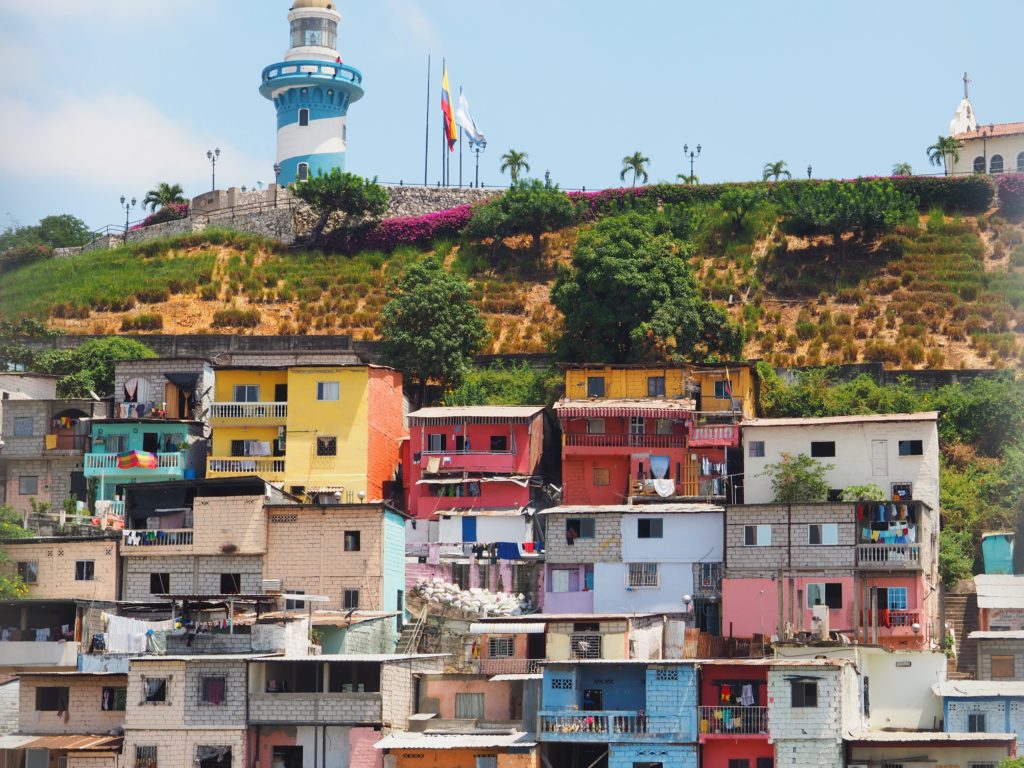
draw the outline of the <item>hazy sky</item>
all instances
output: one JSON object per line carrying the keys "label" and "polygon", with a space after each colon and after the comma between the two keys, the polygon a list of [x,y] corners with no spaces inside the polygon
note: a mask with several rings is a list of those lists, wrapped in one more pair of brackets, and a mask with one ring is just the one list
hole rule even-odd
{"label": "hazy sky", "polygon": [[[343,16],[339,45],[345,62],[363,71],[366,96],[349,110],[348,170],[387,181],[423,182],[426,56],[434,54],[430,183],[440,179],[439,60],[446,55],[454,91],[462,84],[490,147],[480,163],[483,182],[500,184],[499,156],[511,147],[528,152],[534,176],[549,172],[564,188],[617,186],[622,157],[638,150],[651,157],[651,180],[670,180],[688,167],[682,156],[683,143],[704,147],[694,169],[703,182],[758,178],[765,161],[786,160],[796,176],[813,163],[815,176],[848,177],[888,172],[896,161],[910,161],[918,172],[930,171],[924,148],[945,132],[962,92],[962,72],[970,71],[972,101],[982,122],[1024,121],[1018,34],[1024,27],[1024,1],[987,0],[973,23],[963,1],[924,0],[636,0],[628,4],[606,0],[338,0]],[[49,213],[73,212],[94,227],[124,221],[117,202],[121,194],[140,197],[159,181],[182,182],[189,197],[210,188],[207,148],[221,147],[217,187],[273,181],[275,110],[257,92],[262,67],[280,60],[288,45],[287,0],[0,0],[0,216],[26,225]],[[468,153],[463,171],[468,182],[473,175]]]}

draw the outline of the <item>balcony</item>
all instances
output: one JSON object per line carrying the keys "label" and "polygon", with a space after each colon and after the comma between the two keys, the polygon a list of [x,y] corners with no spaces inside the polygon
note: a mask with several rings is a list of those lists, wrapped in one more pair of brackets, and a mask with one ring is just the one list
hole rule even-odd
{"label": "balcony", "polygon": [[288,724],[297,725],[374,725],[382,722],[382,693],[369,693],[346,692],[342,693],[249,693],[249,723],[256,725]]}
{"label": "balcony", "polygon": [[305,59],[276,63],[263,69],[260,94],[269,99],[280,90],[291,87],[314,86],[333,87],[347,94],[351,103],[363,97],[362,76],[360,71],[352,67],[339,63]]}
{"label": "balcony", "polygon": [[480,669],[482,674],[490,675],[509,674],[538,674],[540,670],[539,665],[544,659],[504,658],[485,658],[480,660]]}
{"label": "balcony", "polygon": [[699,737],[701,742],[715,738],[733,738],[739,736],[761,736],[767,738],[768,728],[767,707],[759,706],[741,707],[719,706],[699,706],[698,711]]}
{"label": "balcony", "polygon": [[102,474],[113,477],[122,476],[148,475],[154,477],[179,477],[183,474],[185,467],[185,453],[178,451],[167,453],[154,453],[158,465],[154,468],[132,467],[128,469],[120,469],[118,461],[119,453],[89,453],[84,456],[84,468],[87,477],[97,477]]}
{"label": "balcony", "polygon": [[160,529],[156,530],[126,530],[122,532],[124,547],[139,548],[155,548],[191,546],[193,542],[193,531],[189,529]]}
{"label": "balcony", "polygon": [[209,457],[207,463],[206,478],[246,476],[255,475],[267,481],[284,481],[285,461],[284,457]]}
{"label": "balcony", "polygon": [[457,471],[480,472],[513,473],[516,469],[517,455],[509,451],[474,451],[451,451],[437,452],[423,451],[420,455],[420,467],[425,471]]}
{"label": "balcony", "polygon": [[917,544],[857,544],[856,549],[857,566],[862,569],[879,570],[921,570],[921,546]]}
{"label": "balcony", "polygon": [[288,407],[286,402],[214,402],[211,408],[210,417],[210,422],[225,421],[243,421],[249,424],[256,425],[265,424],[269,425],[282,424],[287,420]]}
{"label": "balcony", "polygon": [[659,448],[663,449],[674,448],[682,449],[686,447],[686,436],[678,435],[634,434],[618,433],[596,434],[567,432],[564,436],[566,447],[579,448],[585,449],[590,448],[600,449],[607,448]]}
{"label": "balcony", "polygon": [[674,737],[681,733],[682,724],[678,718],[649,716],[636,711],[611,711],[566,712],[540,711],[538,734],[541,741],[582,742],[644,742]]}
{"label": "balcony", "polygon": [[696,425],[691,427],[689,447],[739,447],[739,425],[724,425],[708,424],[706,425]]}
{"label": "balcony", "polygon": [[0,669],[27,667],[69,667],[72,671],[76,668],[80,646],[78,642],[64,641],[0,641]]}

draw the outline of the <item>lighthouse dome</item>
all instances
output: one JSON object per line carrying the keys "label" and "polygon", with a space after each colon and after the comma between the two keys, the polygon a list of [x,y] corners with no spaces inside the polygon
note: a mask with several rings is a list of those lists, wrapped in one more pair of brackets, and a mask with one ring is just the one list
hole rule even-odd
{"label": "lighthouse dome", "polygon": [[335,3],[331,0],[295,0],[291,10],[297,10],[311,8],[320,8],[334,10],[335,8]]}

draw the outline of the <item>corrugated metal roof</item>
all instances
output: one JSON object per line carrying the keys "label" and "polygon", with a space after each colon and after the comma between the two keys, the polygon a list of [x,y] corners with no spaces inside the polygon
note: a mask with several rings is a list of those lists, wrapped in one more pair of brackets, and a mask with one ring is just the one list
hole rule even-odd
{"label": "corrugated metal roof", "polygon": [[662,418],[691,419],[696,407],[695,399],[664,400],[656,399],[602,399],[589,400],[564,399],[554,404],[555,413],[560,419],[606,417],[643,416],[649,418]]}
{"label": "corrugated metal roof", "polygon": [[709,513],[724,512],[724,506],[702,503],[667,503],[665,504],[618,505],[602,505],[598,506],[580,505],[564,505],[547,509],[540,512],[541,515],[560,514],[607,514],[611,513],[626,514],[636,514],[648,516],[679,513]]}
{"label": "corrugated metal roof", "polygon": [[474,635],[491,634],[543,634],[547,625],[543,622],[531,623],[527,622],[505,623],[485,623],[476,622],[471,623],[469,632]]}
{"label": "corrugated metal roof", "polygon": [[[533,613],[517,616],[493,617],[493,621],[498,622],[542,621],[547,623],[554,622],[583,621],[589,622],[600,621],[621,621],[639,618],[650,618],[661,614],[647,613],[578,613],[556,614]],[[482,623],[489,622],[485,616],[477,620]]]}
{"label": "corrugated metal roof", "polygon": [[60,735],[28,735],[14,734],[0,737],[0,749],[37,749],[83,751],[109,751],[119,749],[124,737],[112,737],[108,735],[78,735],[74,734]]}
{"label": "corrugated metal roof", "polygon": [[259,660],[271,663],[286,662],[397,662],[409,660],[420,660],[446,658],[449,654],[323,654],[325,655],[302,657],[285,657],[281,656]]}
{"label": "corrugated metal roof", "polygon": [[510,733],[469,733],[465,734],[451,733],[400,733],[389,735],[375,744],[376,749],[437,749],[441,750],[522,747],[533,748],[537,743],[533,734],[517,731]]}
{"label": "corrugated metal roof", "polygon": [[741,422],[741,426],[746,427],[814,426],[821,425],[870,423],[887,422],[906,422],[937,421],[939,411],[928,411],[926,412],[890,414],[872,414],[803,418],[760,418],[746,419]]}
{"label": "corrugated metal roof", "polygon": [[534,680],[539,680],[543,679],[543,675],[538,673],[532,674],[522,673],[524,674],[503,674],[495,675],[489,678],[489,682],[517,681]]}
{"label": "corrugated metal roof", "polygon": [[902,742],[945,742],[950,743],[965,742],[1016,741],[1016,734],[979,732],[971,733],[919,731],[855,731],[845,737],[847,741],[887,743]]}
{"label": "corrugated metal roof", "polygon": [[491,419],[529,420],[544,410],[544,406],[499,406],[484,405],[476,406],[430,407],[421,409],[408,415],[410,420],[419,419],[426,421],[448,419],[462,419],[471,420],[476,418]]}
{"label": "corrugated metal roof", "polygon": [[997,696],[1018,697],[1024,697],[1024,681],[992,680],[948,680],[939,683],[933,684],[932,689],[937,696],[946,697],[993,697]]}
{"label": "corrugated metal roof", "polygon": [[1024,630],[986,631],[977,630],[970,633],[968,638],[972,640],[1024,640]]}
{"label": "corrugated metal roof", "polygon": [[978,608],[1017,608],[1024,609],[1024,576],[982,574],[974,577]]}

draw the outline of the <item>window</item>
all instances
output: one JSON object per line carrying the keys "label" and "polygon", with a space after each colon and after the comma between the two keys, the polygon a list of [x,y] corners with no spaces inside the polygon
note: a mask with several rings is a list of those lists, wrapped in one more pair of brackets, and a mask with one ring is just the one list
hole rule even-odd
{"label": "window", "polygon": [[233,389],[234,395],[234,402],[259,402],[259,385],[235,385]]}
{"label": "window", "polygon": [[468,563],[452,563],[452,582],[459,586],[463,590],[469,589],[469,569],[470,567]]}
{"label": "window", "polygon": [[977,732],[986,732],[986,717],[985,713],[970,713],[968,716],[968,732],[974,733]]}
{"label": "window", "polygon": [[889,587],[887,590],[887,606],[889,610],[907,610],[908,590],[906,587]]}
{"label": "window", "polygon": [[346,530],[344,534],[344,551],[349,552],[356,552],[360,551],[361,537],[361,532],[358,530]]}
{"label": "window", "polygon": [[637,534],[638,538],[663,538],[663,518],[640,518],[637,522]]}
{"label": "window", "polygon": [[806,585],[806,591],[807,607],[810,608],[816,605],[825,605],[831,609],[842,609],[842,583],[810,583]]}
{"label": "window", "polygon": [[499,637],[490,637],[488,643],[488,655],[492,658],[511,658],[514,654],[514,642],[513,638]]}
{"label": "window", "polygon": [[309,167],[308,163],[299,163],[297,167],[297,181],[302,182],[308,181],[309,177]]}
{"label": "window", "polygon": [[475,768],[497,768],[497,756],[493,755],[475,755]]}
{"label": "window", "polygon": [[816,681],[804,680],[793,680],[791,683],[791,708],[808,708],[817,707],[817,699],[818,689]]}
{"label": "window", "polygon": [[104,444],[104,448],[107,453],[122,453],[127,450],[128,440],[128,436],[124,434],[111,434],[106,436]]}
{"label": "window", "polygon": [[446,434],[428,434],[428,452],[434,453],[446,451]]}
{"label": "window", "polygon": [[605,434],[606,429],[605,426],[605,419],[601,418],[595,419],[587,419],[587,430],[588,434]]}
{"label": "window", "polygon": [[33,435],[33,421],[32,417],[15,417],[13,420],[14,436],[20,437],[24,436],[29,437]]}
{"label": "window", "polygon": [[76,581],[90,581],[94,580],[94,561],[90,560],[81,560],[76,561],[75,572],[75,577]]}
{"label": "window", "polygon": [[995,174],[1000,174],[1004,172],[1004,163],[1002,155],[996,154],[991,157],[990,164],[990,173]]}
{"label": "window", "polygon": [[720,380],[714,382],[714,399],[727,400],[731,399],[731,387],[728,380]]}
{"label": "window", "polygon": [[628,566],[628,587],[635,588],[657,587],[659,580],[658,578],[659,572],[657,563],[630,563]]}
{"label": "window", "polygon": [[570,591],[570,578],[573,571],[568,569],[552,569],[551,574],[551,579],[550,592],[557,593],[566,593]]}
{"label": "window", "polygon": [[593,486],[610,486],[610,468],[604,467],[593,467]]}
{"label": "window", "polygon": [[747,759],[728,759],[728,768],[750,768],[750,761]]}
{"label": "window", "polygon": [[36,690],[36,711],[48,711],[65,712],[68,710],[69,698],[69,687],[38,687]]}
{"label": "window", "polygon": [[674,431],[674,424],[673,420],[667,419],[658,419],[656,422],[656,435],[672,435]]}
{"label": "window", "polygon": [[33,495],[38,493],[38,476],[19,476],[19,495]]}
{"label": "window", "polygon": [[344,609],[359,609],[359,589],[344,589],[343,606]]}
{"label": "window", "polygon": [[508,436],[504,435],[496,435],[490,437],[490,451],[495,452],[508,452]]}
{"label": "window", "polygon": [[305,127],[309,125],[309,116],[310,114],[308,109],[303,108],[299,110],[298,115],[298,123],[300,127]]}
{"label": "window", "polygon": [[648,397],[666,397],[665,376],[652,376],[647,378],[647,393]]}
{"label": "window", "polygon": [[595,538],[595,518],[571,518],[566,520],[566,534],[567,542],[571,545],[574,540],[578,538],[591,539]]}
{"label": "window", "polygon": [[224,676],[205,676],[201,678],[200,700],[202,704],[214,706],[222,706],[225,702],[225,693],[226,685]]}
{"label": "window", "polygon": [[231,768],[232,762],[232,751],[230,747],[226,746],[217,746],[197,745],[195,763],[200,768]]}
{"label": "window", "polygon": [[135,768],[157,768],[157,746],[136,746],[135,751]]}
{"label": "window", "polygon": [[167,699],[167,682],[166,678],[144,678],[143,683],[144,703],[164,703]]}
{"label": "window", "polygon": [[170,573],[150,573],[150,593],[154,595],[165,595],[170,594]]}
{"label": "window", "polygon": [[587,396],[593,398],[605,397],[605,381],[604,377],[596,377],[592,376],[587,378]]}
{"label": "window", "polygon": [[771,546],[771,525],[749,525],[744,527],[744,546]]}
{"label": "window", "polygon": [[455,714],[455,719],[478,719],[484,716],[484,693],[456,693]]}
{"label": "window", "polygon": [[17,564],[17,571],[18,575],[25,584],[36,584],[38,579],[38,561],[19,561]]}
{"label": "window", "polygon": [[317,383],[317,401],[338,401],[340,397],[340,383],[336,381],[325,381]]}
{"label": "window", "polygon": [[774,758],[770,757],[757,757],[756,760],[756,768],[774,768]]}
{"label": "window", "polygon": [[[285,599],[285,610],[304,610],[306,605],[305,600]],[[288,590],[284,595],[303,595],[305,594],[304,590]]]}
{"label": "window", "polygon": [[220,594],[225,595],[241,594],[241,573],[220,573]]}
{"label": "window", "polygon": [[103,687],[101,695],[101,711],[126,711],[127,687]]}
{"label": "window", "polygon": [[923,441],[919,440],[900,440],[898,443],[898,455],[903,456],[918,456],[923,455]]}
{"label": "window", "polygon": [[765,441],[750,441],[748,445],[748,456],[754,458],[760,458],[765,456]]}
{"label": "window", "polygon": [[1024,172],[1024,152],[1020,152],[1017,157],[1017,172]]}
{"label": "window", "polygon": [[632,435],[645,435],[645,418],[634,416],[630,417],[629,432]]}
{"label": "window", "polygon": [[579,659],[601,659],[602,635],[592,632],[577,632],[570,635],[570,658]]}
{"label": "window", "polygon": [[326,457],[332,457],[337,455],[337,438],[333,436],[318,436],[316,445],[317,451],[317,456]]}
{"label": "window", "polygon": [[973,162],[973,169],[974,173],[985,173],[985,160],[983,156],[977,156]]}
{"label": "window", "polygon": [[824,457],[835,457],[835,441],[811,441],[811,457],[819,458]]}
{"label": "window", "polygon": [[808,545],[834,545],[838,544],[838,525],[833,522],[828,524],[812,524],[808,526]]}
{"label": "window", "polygon": [[994,680],[1011,680],[1015,678],[1015,673],[1014,656],[991,656],[991,678]]}

